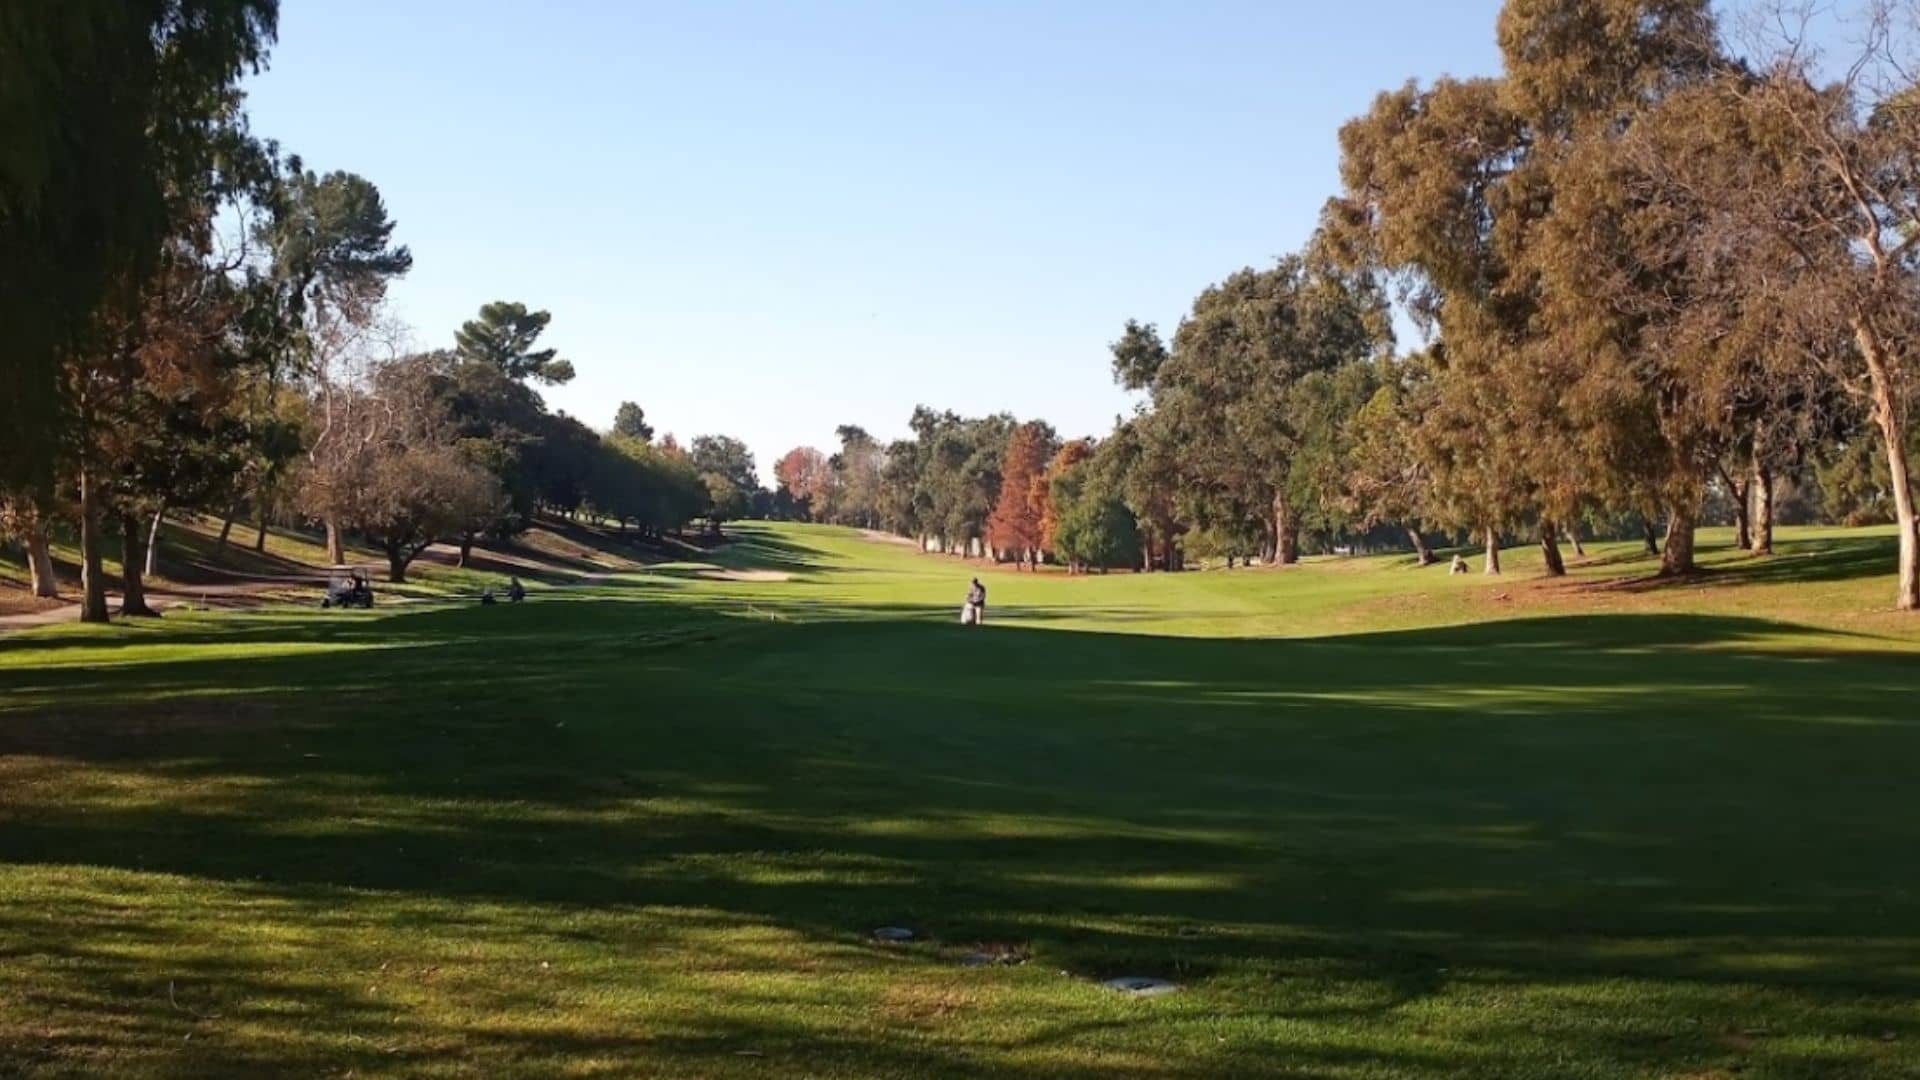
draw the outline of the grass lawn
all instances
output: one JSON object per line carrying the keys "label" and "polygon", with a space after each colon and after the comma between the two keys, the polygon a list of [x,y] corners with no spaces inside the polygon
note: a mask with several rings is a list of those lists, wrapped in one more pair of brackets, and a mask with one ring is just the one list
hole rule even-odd
{"label": "grass lawn", "polygon": [[[172,615],[158,623],[50,628],[0,642],[0,1075],[823,1076],[1920,1077],[1920,619],[1889,613],[1892,538],[1882,532],[1785,530],[1780,558],[1753,562],[1705,545],[1718,570],[1682,587],[1613,584],[1651,569],[1628,546],[1598,547],[1570,582],[1537,582],[1532,552],[1511,552],[1506,579],[1464,578],[1390,559],[1322,560],[1294,570],[1079,577],[993,572],[987,628],[956,625],[969,567],[835,529],[748,525],[749,541],[690,563],[537,594],[529,604]],[[1097,981],[1130,973],[1179,981],[1179,994],[1137,1000]],[[899,947],[867,939],[879,925],[911,926],[931,940]],[[962,966],[982,946],[1029,958],[1019,966]]]}

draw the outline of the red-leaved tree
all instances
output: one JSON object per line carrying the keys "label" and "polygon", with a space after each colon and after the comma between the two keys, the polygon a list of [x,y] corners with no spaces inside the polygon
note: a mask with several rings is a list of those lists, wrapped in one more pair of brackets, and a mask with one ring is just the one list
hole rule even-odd
{"label": "red-leaved tree", "polygon": [[1044,507],[1036,497],[1036,491],[1044,491],[1044,480],[1048,462],[1053,455],[1054,439],[1051,427],[1043,422],[1031,421],[1016,428],[1010,438],[1003,462],[1001,490],[987,525],[988,540],[993,549],[1012,553],[1015,563],[1027,562],[1037,566],[1043,540],[1042,525]]}
{"label": "red-leaved tree", "polygon": [[777,461],[774,467],[775,481],[791,495],[795,502],[811,511],[821,503],[832,481],[832,473],[827,457],[820,451],[811,447],[802,446],[793,448]]}

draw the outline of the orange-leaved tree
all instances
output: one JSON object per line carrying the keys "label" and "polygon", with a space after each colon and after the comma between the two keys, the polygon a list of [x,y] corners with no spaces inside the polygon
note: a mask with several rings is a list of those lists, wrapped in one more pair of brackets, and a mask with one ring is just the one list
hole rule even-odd
{"label": "orange-leaved tree", "polygon": [[1054,452],[1055,436],[1051,426],[1041,421],[1031,421],[1017,427],[1010,437],[1002,466],[1000,492],[987,524],[987,536],[992,549],[1012,553],[1016,565],[1025,561],[1037,566],[1042,544],[1042,507],[1035,499],[1036,481],[1043,481],[1047,465]]}
{"label": "orange-leaved tree", "polygon": [[832,479],[828,458],[819,450],[805,445],[791,450],[776,462],[774,470],[776,480],[810,518],[823,503]]}

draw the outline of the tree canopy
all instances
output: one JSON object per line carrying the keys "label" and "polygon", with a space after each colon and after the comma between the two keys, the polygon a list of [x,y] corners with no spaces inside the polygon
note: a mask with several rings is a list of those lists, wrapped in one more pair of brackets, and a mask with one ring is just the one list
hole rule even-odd
{"label": "tree canopy", "polygon": [[550,385],[564,384],[575,376],[571,362],[558,358],[555,348],[536,349],[535,345],[552,320],[548,311],[530,311],[524,303],[496,301],[482,306],[476,319],[464,323],[455,334],[455,350],[461,358],[470,362],[494,367],[515,381],[532,381]]}

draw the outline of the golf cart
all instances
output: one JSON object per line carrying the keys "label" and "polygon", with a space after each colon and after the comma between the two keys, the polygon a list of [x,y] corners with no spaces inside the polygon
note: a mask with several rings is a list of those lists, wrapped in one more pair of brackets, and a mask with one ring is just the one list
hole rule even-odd
{"label": "golf cart", "polygon": [[357,569],[350,569],[343,575],[337,573],[328,583],[321,605],[324,610],[336,607],[370,609],[374,601],[372,588],[364,572]]}

